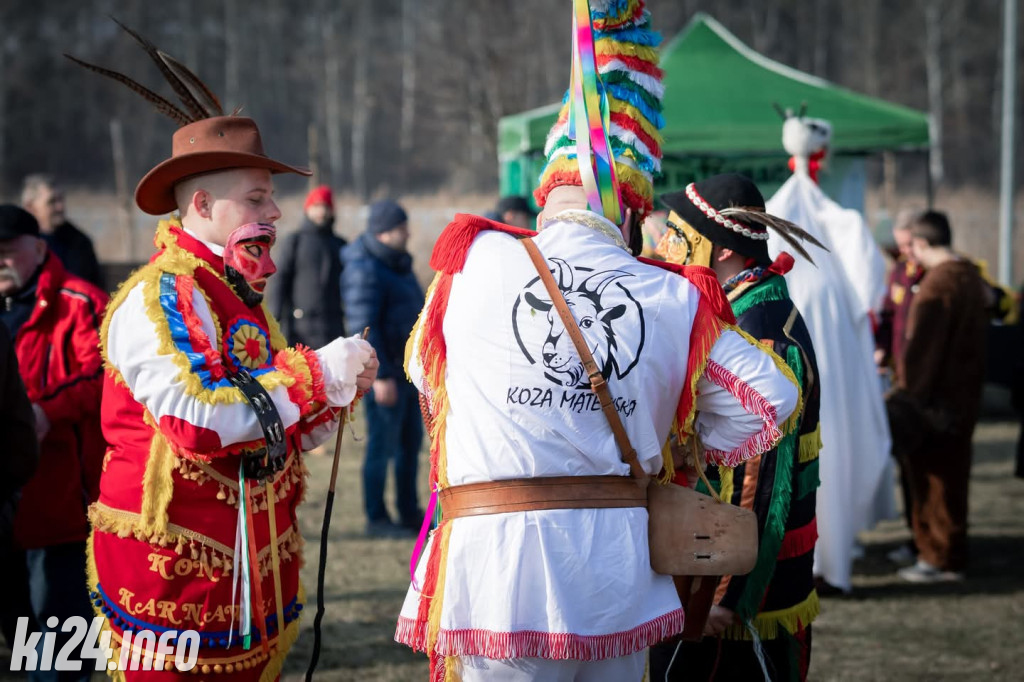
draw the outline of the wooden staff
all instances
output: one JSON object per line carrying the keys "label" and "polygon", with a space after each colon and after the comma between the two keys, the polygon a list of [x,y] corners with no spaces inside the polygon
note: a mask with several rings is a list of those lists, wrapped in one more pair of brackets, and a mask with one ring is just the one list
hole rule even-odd
{"label": "wooden staff", "polygon": [[[338,433],[335,446],[332,469],[326,501],[321,533],[317,590],[317,611],[314,621],[314,640],[310,664],[305,677],[306,682],[312,682],[313,674],[318,662],[322,639],[322,621],[325,613],[324,592],[325,571],[327,559],[327,547],[330,523],[333,507],[344,428],[351,412],[351,406],[342,409],[340,417]],[[362,337],[365,341],[369,332],[369,326],[363,330]]]}

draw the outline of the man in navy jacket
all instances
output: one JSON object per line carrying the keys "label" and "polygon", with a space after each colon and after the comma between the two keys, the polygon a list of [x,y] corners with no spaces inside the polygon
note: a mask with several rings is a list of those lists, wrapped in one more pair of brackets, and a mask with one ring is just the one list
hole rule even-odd
{"label": "man in navy jacket", "polygon": [[[373,389],[365,398],[368,427],[368,437],[363,469],[363,490],[368,535],[385,536],[407,534],[418,529],[423,519],[416,495],[417,459],[423,435],[423,428],[416,389],[406,379],[403,368],[406,342],[424,303],[423,291],[412,270],[412,258],[406,249],[409,234],[407,214],[395,201],[385,200],[371,205],[366,231],[342,251],[343,266],[341,284],[347,329],[357,332],[369,326],[368,342],[377,350],[380,367]],[[385,506],[383,496],[388,460],[393,458],[399,523],[393,522]]]}

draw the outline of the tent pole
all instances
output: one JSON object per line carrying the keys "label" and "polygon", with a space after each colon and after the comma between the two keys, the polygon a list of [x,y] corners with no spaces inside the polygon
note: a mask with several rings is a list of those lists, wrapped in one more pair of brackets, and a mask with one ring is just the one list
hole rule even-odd
{"label": "tent pole", "polygon": [[1017,0],[1004,0],[1003,80],[1002,87],[1002,126],[999,225],[999,264],[998,273],[1000,283],[1006,286],[1013,286],[1013,231],[1015,116],[1017,60]]}
{"label": "tent pole", "polygon": [[931,150],[930,148],[925,151],[925,167],[926,193],[927,209],[931,210],[934,205],[934,189],[933,180],[931,172]]}

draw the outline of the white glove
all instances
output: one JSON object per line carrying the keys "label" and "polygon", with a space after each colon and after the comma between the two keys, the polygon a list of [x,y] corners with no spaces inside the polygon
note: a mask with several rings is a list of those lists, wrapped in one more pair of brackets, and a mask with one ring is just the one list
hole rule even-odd
{"label": "white glove", "polygon": [[356,379],[372,356],[372,346],[357,335],[349,338],[338,338],[316,351],[320,362],[325,384],[326,396],[329,404],[334,407],[344,407],[351,403],[357,392]]}

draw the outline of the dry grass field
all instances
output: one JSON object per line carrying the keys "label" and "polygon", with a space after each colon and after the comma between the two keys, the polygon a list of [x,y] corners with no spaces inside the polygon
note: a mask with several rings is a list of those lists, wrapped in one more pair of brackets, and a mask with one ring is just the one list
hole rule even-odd
{"label": "dry grass field", "polygon": [[[902,522],[887,522],[862,537],[867,551],[856,567],[855,590],[849,597],[823,599],[822,614],[815,624],[811,679],[817,681],[895,682],[976,681],[1008,682],[1022,679],[1024,664],[1024,480],[1013,478],[1012,454],[1019,426],[1004,409],[978,426],[971,484],[971,539],[972,565],[965,583],[947,586],[907,585],[897,580],[884,554],[908,537]],[[316,679],[327,681],[423,682],[427,677],[426,658],[392,642],[395,621],[407,588],[411,540],[371,540],[364,537],[359,476],[364,428],[361,415],[345,434],[329,545],[323,648]],[[286,663],[283,680],[295,682],[302,679],[310,657],[320,530],[331,463],[330,456],[309,457],[310,489],[300,519],[306,539],[304,581],[309,595],[301,635]],[[9,652],[0,649],[0,670],[8,670]],[[25,679],[0,673],[0,680]]]}

